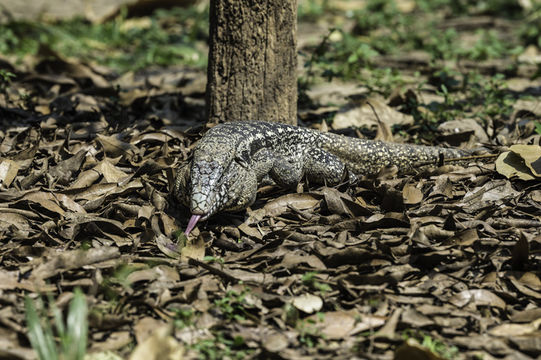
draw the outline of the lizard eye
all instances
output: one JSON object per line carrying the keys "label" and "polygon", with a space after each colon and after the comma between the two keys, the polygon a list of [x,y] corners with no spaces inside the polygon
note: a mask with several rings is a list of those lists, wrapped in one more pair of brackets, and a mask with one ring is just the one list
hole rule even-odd
{"label": "lizard eye", "polygon": [[236,153],[235,161],[240,165],[243,167],[247,168],[248,167],[250,162],[249,155],[248,151],[243,151],[237,154]]}

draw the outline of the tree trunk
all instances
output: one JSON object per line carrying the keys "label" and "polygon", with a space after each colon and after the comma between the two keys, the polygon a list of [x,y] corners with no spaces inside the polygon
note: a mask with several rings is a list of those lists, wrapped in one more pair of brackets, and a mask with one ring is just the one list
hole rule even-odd
{"label": "tree trunk", "polygon": [[210,41],[207,92],[207,112],[210,123],[243,120],[262,120],[296,124],[297,108],[297,85],[296,68],[297,64],[296,35],[297,0],[211,0],[210,15]]}

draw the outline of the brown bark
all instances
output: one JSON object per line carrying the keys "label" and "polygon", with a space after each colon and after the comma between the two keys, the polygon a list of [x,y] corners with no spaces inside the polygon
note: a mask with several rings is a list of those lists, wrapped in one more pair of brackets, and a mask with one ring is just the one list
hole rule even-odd
{"label": "brown bark", "polygon": [[210,19],[210,41],[207,92],[207,107],[209,123],[243,120],[260,120],[281,122],[295,124],[297,111],[297,87],[296,66],[297,62],[296,43],[296,34],[297,0],[211,0]]}

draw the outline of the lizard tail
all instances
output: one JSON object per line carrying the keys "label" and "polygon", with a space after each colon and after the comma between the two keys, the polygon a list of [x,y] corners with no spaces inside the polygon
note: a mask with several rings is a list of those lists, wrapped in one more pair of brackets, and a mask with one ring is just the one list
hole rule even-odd
{"label": "lizard tail", "polygon": [[404,144],[351,138],[339,135],[326,133],[326,136],[330,138],[329,142],[323,145],[326,150],[339,157],[345,164],[349,170],[358,176],[376,176],[384,167],[396,166],[399,173],[405,173],[410,172],[420,166],[436,165],[443,160],[457,160],[463,158],[472,156],[474,152],[470,150],[418,145]]}

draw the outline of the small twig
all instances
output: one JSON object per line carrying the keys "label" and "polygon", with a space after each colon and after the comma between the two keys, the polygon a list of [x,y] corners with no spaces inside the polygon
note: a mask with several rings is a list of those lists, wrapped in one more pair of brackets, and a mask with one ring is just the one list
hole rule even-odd
{"label": "small twig", "polygon": [[240,280],[231,275],[224,271],[213,266],[208,263],[193,258],[189,258],[188,260],[188,264],[194,266],[199,266],[203,268],[213,274],[221,277],[232,282],[239,282]]}

